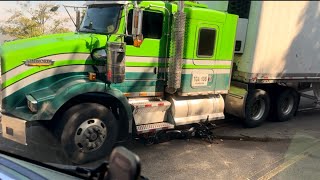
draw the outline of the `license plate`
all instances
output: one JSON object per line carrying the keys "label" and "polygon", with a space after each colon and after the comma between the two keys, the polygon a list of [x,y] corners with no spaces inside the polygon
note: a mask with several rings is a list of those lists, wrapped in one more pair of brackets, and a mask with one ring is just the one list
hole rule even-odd
{"label": "license plate", "polygon": [[192,84],[191,82],[192,87],[205,86],[209,85],[208,84],[208,74],[192,74]]}

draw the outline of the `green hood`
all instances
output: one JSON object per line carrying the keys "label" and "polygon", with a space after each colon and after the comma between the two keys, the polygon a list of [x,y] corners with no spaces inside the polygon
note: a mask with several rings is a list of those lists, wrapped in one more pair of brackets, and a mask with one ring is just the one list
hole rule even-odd
{"label": "green hood", "polygon": [[2,59],[2,74],[22,64],[24,60],[31,59],[35,59],[48,56],[50,55],[68,53],[90,53],[92,49],[104,46],[106,43],[106,38],[104,35],[73,33],[66,33],[62,34],[55,34],[13,41],[4,43],[0,48],[0,51]]}

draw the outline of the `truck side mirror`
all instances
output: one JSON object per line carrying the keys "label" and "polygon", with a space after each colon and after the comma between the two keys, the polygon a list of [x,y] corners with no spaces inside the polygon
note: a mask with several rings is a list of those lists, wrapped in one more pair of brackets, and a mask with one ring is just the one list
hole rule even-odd
{"label": "truck side mirror", "polygon": [[122,180],[135,180],[139,179],[140,175],[141,167],[140,162],[140,158],[135,154],[125,148],[120,146],[121,147],[116,147],[112,152],[110,156],[109,164],[109,168],[106,179],[109,180],[115,180],[113,179]]}
{"label": "truck side mirror", "polygon": [[132,27],[132,31],[133,43],[134,47],[140,47],[143,41],[142,27],[143,15],[143,10],[138,8],[134,8],[133,11]]}

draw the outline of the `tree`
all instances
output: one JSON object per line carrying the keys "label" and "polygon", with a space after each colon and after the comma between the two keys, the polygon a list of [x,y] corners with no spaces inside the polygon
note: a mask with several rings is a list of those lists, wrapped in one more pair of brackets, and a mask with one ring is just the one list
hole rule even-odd
{"label": "tree", "polygon": [[65,22],[67,22],[68,18],[62,18],[57,17],[58,13],[57,11],[52,11],[52,9],[56,5],[48,2],[40,3],[34,8],[30,6],[30,3],[24,3],[18,2],[18,10],[11,10],[7,11],[12,14],[0,27],[0,33],[18,38],[26,38],[38,36],[46,34],[69,32],[71,31],[70,29],[65,27]]}

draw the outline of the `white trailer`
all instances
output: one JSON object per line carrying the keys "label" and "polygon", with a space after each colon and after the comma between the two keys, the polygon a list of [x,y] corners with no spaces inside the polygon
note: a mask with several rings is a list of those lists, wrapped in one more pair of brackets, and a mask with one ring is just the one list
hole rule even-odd
{"label": "white trailer", "polygon": [[320,80],[320,25],[319,21],[320,9],[320,3],[315,1],[255,1],[251,3],[251,9],[249,17],[246,41],[243,54],[236,54],[235,59],[236,68],[233,75],[234,80],[239,80],[244,82],[253,83],[288,82],[285,80],[293,80],[297,82],[301,81]]}
{"label": "white trailer", "polygon": [[313,87],[315,95],[319,94],[320,70],[320,2],[314,1],[239,1],[210,2],[201,2],[207,4],[210,8],[227,11],[231,13],[239,15],[239,19],[237,33],[237,40],[235,50],[231,89],[225,99],[226,103],[226,112],[233,115],[243,118],[246,125],[250,127],[254,127],[259,125],[269,117],[273,120],[282,121],[289,120],[295,113],[298,108],[300,96],[299,91],[305,88]]}

